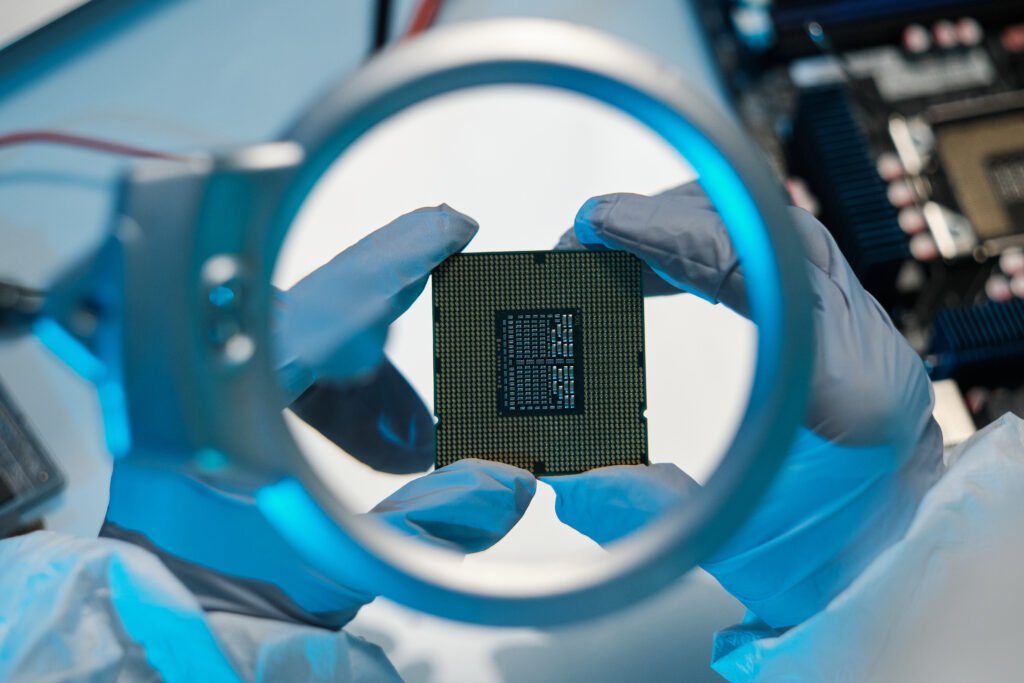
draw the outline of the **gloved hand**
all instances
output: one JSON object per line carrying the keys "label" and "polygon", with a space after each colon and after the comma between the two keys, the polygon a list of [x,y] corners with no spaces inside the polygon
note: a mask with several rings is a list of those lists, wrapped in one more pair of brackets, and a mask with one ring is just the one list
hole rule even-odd
{"label": "gloved hand", "polygon": [[[875,300],[861,286],[828,232],[809,213],[793,208],[793,218],[807,255],[807,269],[814,302],[815,352],[811,393],[803,430],[798,434],[782,469],[750,520],[703,564],[723,586],[772,627],[795,625],[822,609],[882,550],[903,535],[921,497],[942,473],[941,433],[931,416],[933,396],[923,365]],[[587,201],[557,248],[610,248],[630,251],[646,262],[645,291],[650,296],[686,290],[747,316],[746,286],[741,268],[718,213],[698,185],[689,184],[653,197],[623,194],[598,197]],[[616,467],[573,476],[546,479],[557,492],[556,512],[561,520],[605,545],[642,526],[667,507],[696,492],[698,486],[672,465]]]}
{"label": "gloved hand", "polygon": [[404,215],[339,254],[278,296],[276,343],[281,379],[291,399],[295,399],[318,380],[348,383],[371,374],[384,360],[383,349],[389,327],[418,297],[424,288],[432,269],[449,256],[463,249],[476,234],[479,226],[472,219],[445,205],[423,208]]}
{"label": "gloved hand", "polygon": [[[299,416],[312,414],[351,454],[383,472],[413,472],[428,469],[432,462],[432,418],[414,391],[395,369],[384,361],[383,346],[388,326],[417,298],[435,265],[465,246],[477,231],[476,223],[446,206],[412,212],[373,233],[295,285],[281,298],[276,335],[282,374],[292,394],[306,392],[296,405]],[[252,490],[230,490],[199,477],[144,468],[128,459],[115,463],[104,535],[130,540],[155,552],[208,609],[238,612],[338,628],[374,597],[372,577],[352,576],[336,583],[311,570],[260,514]],[[530,473],[497,463],[466,460],[409,483],[368,513],[399,531],[463,553],[482,551],[503,537],[522,516],[537,486]],[[313,390],[305,391],[311,381],[318,382]]]}
{"label": "gloved hand", "polygon": [[431,270],[448,256],[462,249],[477,234],[477,222],[445,205],[410,212],[358,242],[284,292],[278,294],[275,336],[279,375],[292,411],[345,451],[377,470],[392,473],[424,472],[434,463],[433,417],[411,386],[383,355],[388,326],[412,304],[424,288]]}
{"label": "gloved hand", "polygon": [[[376,596],[373,577],[353,574],[334,581],[307,567],[301,557],[256,508],[255,492],[221,488],[191,477],[135,466],[129,461],[116,465],[111,486],[110,503],[101,536],[130,541],[158,555],[207,610],[233,612],[339,629]],[[536,481],[530,473],[506,464],[465,459],[410,482],[380,503],[366,515],[415,539],[462,553],[481,552],[500,540],[519,521],[535,493]]]}

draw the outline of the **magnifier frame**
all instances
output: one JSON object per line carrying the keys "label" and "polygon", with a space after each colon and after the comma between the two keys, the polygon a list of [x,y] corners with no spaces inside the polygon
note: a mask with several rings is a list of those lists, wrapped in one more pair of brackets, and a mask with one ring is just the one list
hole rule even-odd
{"label": "magnifier frame", "polygon": [[[594,617],[647,597],[688,571],[724,541],[750,514],[779,467],[804,414],[813,355],[810,304],[803,253],[775,175],[731,116],[675,73],[637,50],[599,33],[564,23],[518,19],[470,23],[438,29],[387,51],[328,92],[285,136],[286,142],[219,157],[184,171],[156,163],[138,174],[128,213],[141,223],[147,213],[171,225],[175,217],[157,213],[170,187],[181,194],[180,216],[195,212],[194,232],[184,238],[169,227],[127,248],[127,282],[160,276],[163,281],[185,283],[180,292],[150,291],[126,298],[125,378],[134,444],[167,460],[169,451],[190,451],[180,466],[201,470],[206,476],[253,482],[261,511],[314,567],[327,576],[371,576],[375,592],[414,608],[450,618],[486,624],[549,625]],[[757,361],[750,397],[734,441],[700,493],[624,541],[602,562],[547,571],[502,567],[469,573],[447,552],[424,546],[410,553],[409,542],[351,514],[322,483],[286,426],[271,345],[272,271],[284,237],[317,180],[359,137],[382,121],[424,100],[462,89],[502,84],[546,86],[586,95],[625,112],[658,133],[692,165],[725,224],[743,266],[752,318],[758,326]],[[175,399],[154,408],[153,382],[166,384]],[[152,349],[154,335],[166,334],[165,349]],[[138,230],[128,219],[121,232]]]}

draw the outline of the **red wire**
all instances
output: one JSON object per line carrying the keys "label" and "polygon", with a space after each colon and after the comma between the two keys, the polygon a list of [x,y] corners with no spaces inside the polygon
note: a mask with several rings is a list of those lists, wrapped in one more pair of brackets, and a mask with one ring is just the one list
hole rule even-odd
{"label": "red wire", "polygon": [[[49,130],[28,130],[0,135],[0,147],[32,143],[46,143],[79,147],[121,155],[183,161],[189,157],[152,150],[103,139]],[[422,32],[431,26],[435,20],[442,4],[442,0],[422,0],[418,6],[416,11],[403,39],[410,38]]]}
{"label": "red wire", "polygon": [[0,147],[32,143],[46,143],[79,147],[115,154],[131,156],[183,161],[189,157],[134,146],[108,140],[49,130],[28,130],[0,135]]}
{"label": "red wire", "polygon": [[403,39],[408,39],[420,33],[429,28],[436,18],[442,4],[442,0],[422,0],[417,9]]}
{"label": "red wire", "polygon": [[[0,135],[0,147],[32,143],[46,143],[79,147],[121,155],[184,161],[189,157],[152,150],[103,139],[49,130],[28,130]],[[430,27],[438,15],[443,0],[422,0],[417,9],[403,39],[415,36]]]}

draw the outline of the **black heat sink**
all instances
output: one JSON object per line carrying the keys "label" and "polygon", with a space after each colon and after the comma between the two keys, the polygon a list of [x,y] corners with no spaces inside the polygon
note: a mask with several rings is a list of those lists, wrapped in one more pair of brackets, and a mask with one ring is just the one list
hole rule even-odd
{"label": "black heat sink", "polygon": [[888,201],[885,184],[878,176],[866,137],[855,117],[843,86],[827,86],[800,91],[790,146],[790,154],[793,171],[804,179],[821,204],[823,222],[828,228],[864,286],[887,310],[897,302],[896,279],[900,265],[909,257],[908,240],[897,223],[897,212]]}
{"label": "black heat sink", "polygon": [[1006,303],[988,302],[968,307],[946,309],[939,312],[934,321],[930,358],[934,368],[931,375],[936,379],[955,378],[964,386],[975,385],[1013,385],[1024,381],[1024,300],[1017,299]]}

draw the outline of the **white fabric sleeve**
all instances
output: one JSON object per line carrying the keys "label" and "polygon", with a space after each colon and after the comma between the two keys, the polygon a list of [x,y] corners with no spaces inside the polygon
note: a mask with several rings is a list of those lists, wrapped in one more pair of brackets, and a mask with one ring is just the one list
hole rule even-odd
{"label": "white fabric sleeve", "polygon": [[0,542],[0,681],[282,681],[397,681],[401,679],[378,647],[348,634],[237,615],[205,614],[194,597],[154,555],[133,545],[110,539],[81,539],[51,532],[38,532]]}
{"label": "white fabric sleeve", "polygon": [[714,669],[730,681],[914,681],[1019,680],[1024,667],[1024,508],[1024,421],[1008,413],[947,454],[949,470],[924,497],[904,538],[878,556],[854,582],[819,613],[798,626],[781,633],[751,622],[717,635]]}

